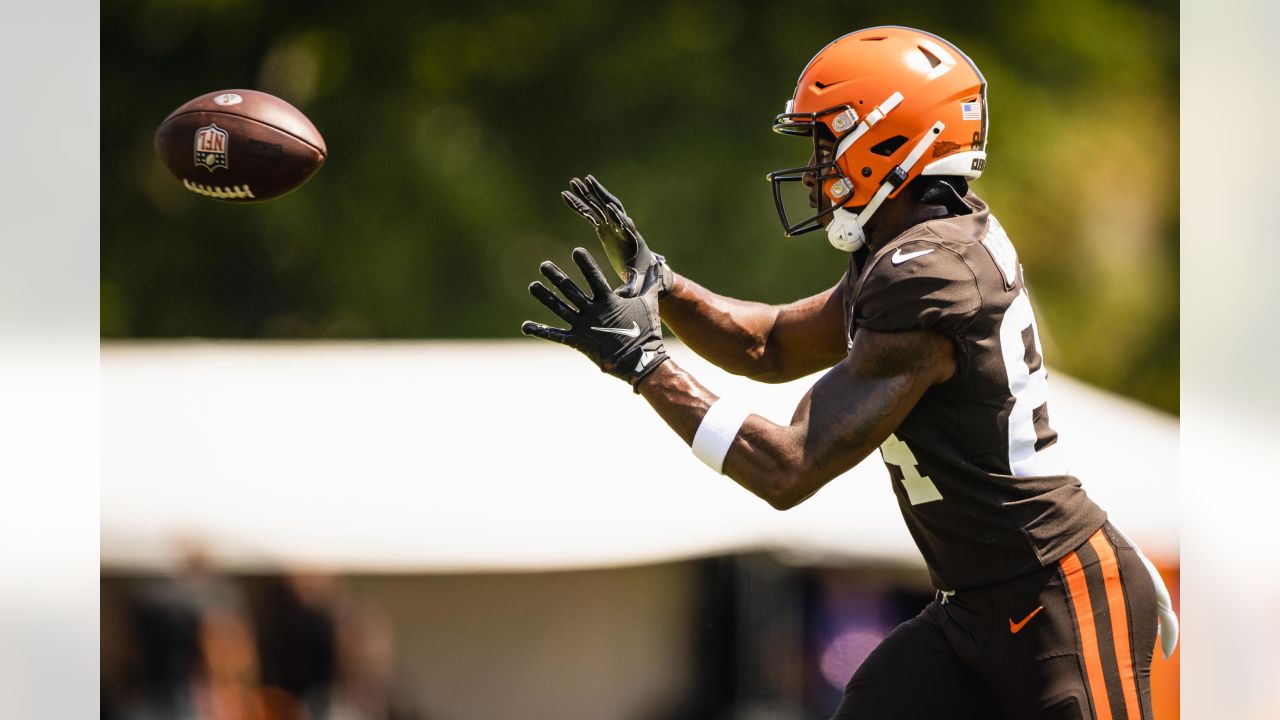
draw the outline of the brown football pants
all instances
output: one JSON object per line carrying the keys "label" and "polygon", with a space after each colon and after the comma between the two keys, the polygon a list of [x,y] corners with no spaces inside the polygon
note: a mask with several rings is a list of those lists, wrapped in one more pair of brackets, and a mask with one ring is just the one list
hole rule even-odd
{"label": "brown football pants", "polygon": [[918,616],[895,628],[861,665],[848,684],[834,720],[922,720],[936,718],[1083,720],[1152,720],[1149,677],[1158,626],[1154,584],[1136,551],[1108,522],[1085,543],[1053,565],[1031,574],[988,587],[961,591],[928,605]]}

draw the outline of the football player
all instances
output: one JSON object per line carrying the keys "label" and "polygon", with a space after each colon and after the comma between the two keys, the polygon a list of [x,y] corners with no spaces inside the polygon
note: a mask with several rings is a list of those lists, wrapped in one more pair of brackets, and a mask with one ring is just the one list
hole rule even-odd
{"label": "football player", "polygon": [[[592,177],[573,180],[563,199],[593,225],[623,285],[614,291],[587,250],[572,253],[586,280],[586,292],[550,261],[540,271],[564,297],[535,282],[531,293],[569,326],[566,330],[526,321],[523,333],[570,345],[634,387],[701,460],[781,511],[794,506],[879,448],[906,523],[926,562],[938,594],[919,615],[896,628],[853,674],[836,718],[1050,718],[1151,719],[1149,668],[1159,628],[1164,655],[1172,653],[1178,631],[1166,591],[1155,570],[1066,470],[1051,421],[1042,346],[1015,248],[986,204],[968,188],[985,169],[988,120],[985,80],[972,61],[954,45],[932,34],[902,27],[876,27],[845,35],[826,46],[805,67],[775,131],[810,138],[813,152],[807,165],[770,174],[781,223],[789,236],[824,228],[831,244],[848,257],[844,275],[827,291],[778,307],[720,296],[673,272],[663,257],[650,250],[621,202]],[[779,425],[715,395],[666,355],[660,323],[664,322],[693,350],[726,370],[767,382],[787,381],[829,368],[800,401],[789,424]],[[808,193],[809,217],[797,218],[783,197],[789,188]]]}

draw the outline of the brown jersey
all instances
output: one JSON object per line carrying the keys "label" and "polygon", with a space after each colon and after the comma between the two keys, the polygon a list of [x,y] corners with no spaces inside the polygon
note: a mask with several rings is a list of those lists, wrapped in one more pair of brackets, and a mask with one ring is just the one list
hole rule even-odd
{"label": "brown jersey", "polygon": [[1106,514],[1087,497],[1078,479],[1068,474],[1050,423],[1047,378],[1036,324],[1016,253],[1003,229],[981,200],[970,192],[963,200],[971,213],[930,220],[911,227],[867,258],[860,269],[851,261],[846,311],[849,338],[861,327],[879,331],[932,330],[952,338],[957,350],[957,371],[951,379],[929,389],[881,448],[903,516],[940,589],[969,588],[1003,581],[1050,565],[1085,542],[1106,521]]}

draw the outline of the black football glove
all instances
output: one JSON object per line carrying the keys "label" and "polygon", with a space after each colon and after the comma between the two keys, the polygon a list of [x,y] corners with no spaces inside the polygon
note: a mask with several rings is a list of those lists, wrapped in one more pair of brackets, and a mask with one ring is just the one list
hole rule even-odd
{"label": "black football glove", "polygon": [[561,194],[568,206],[592,223],[611,264],[624,283],[616,292],[624,297],[637,297],[657,285],[660,298],[671,289],[673,274],[662,256],[652,252],[625,211],[620,200],[608,192],[593,176],[587,175],[585,182],[575,177],[570,181],[571,189]]}
{"label": "black football glove", "polygon": [[576,309],[563,301],[538,281],[529,286],[530,293],[571,327],[566,330],[526,320],[521,327],[522,333],[568,345],[582,352],[604,371],[628,382],[638,391],[637,384],[668,358],[662,340],[656,285],[637,297],[624,297],[614,293],[593,257],[583,247],[573,250],[573,259],[581,270],[593,295],[590,299],[552,261],[542,262],[540,271]]}

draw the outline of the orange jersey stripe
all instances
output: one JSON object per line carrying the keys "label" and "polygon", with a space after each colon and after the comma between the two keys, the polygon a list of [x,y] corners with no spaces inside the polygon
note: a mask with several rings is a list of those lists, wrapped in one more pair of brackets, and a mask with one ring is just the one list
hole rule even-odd
{"label": "orange jersey stripe", "polygon": [[1110,704],[1105,682],[1092,607],[1090,601],[1083,568],[1076,553],[1072,552],[1061,559],[1060,564],[1064,572],[1074,609],[1085,661],[1086,676],[1096,713],[1096,720],[1113,720]]}
{"label": "orange jersey stripe", "polygon": [[1100,558],[1111,621],[1119,673],[1129,720],[1141,720],[1135,676],[1131,654],[1127,610],[1116,556],[1111,545],[1100,531],[1092,536],[1088,541]]}

